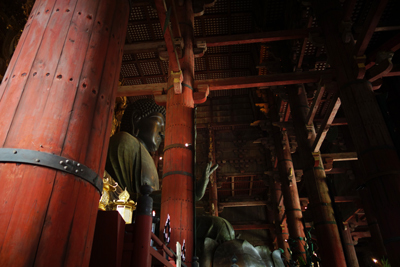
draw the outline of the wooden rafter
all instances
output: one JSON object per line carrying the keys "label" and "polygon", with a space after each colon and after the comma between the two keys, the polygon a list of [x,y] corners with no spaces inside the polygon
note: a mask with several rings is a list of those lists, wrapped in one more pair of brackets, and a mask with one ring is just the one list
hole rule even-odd
{"label": "wooden rafter", "polygon": [[365,52],[378,24],[388,2],[388,0],[374,0],[367,17],[366,21],[363,26],[362,31],[359,36],[358,36],[354,54],[357,56],[362,56]]}
{"label": "wooden rafter", "polygon": [[307,116],[307,124],[310,125],[313,123],[314,118],[316,114],[320,104],[325,91],[325,85],[320,83],[319,85],[318,83],[318,88],[315,96],[314,97],[312,104],[310,108],[309,114]]}
{"label": "wooden rafter", "polygon": [[331,100],[323,122],[322,122],[317,134],[313,145],[312,148],[314,152],[318,152],[319,151],[322,144],[331,125],[335,117],[337,112],[340,107],[341,103],[340,99],[338,97],[338,93],[335,93]]}

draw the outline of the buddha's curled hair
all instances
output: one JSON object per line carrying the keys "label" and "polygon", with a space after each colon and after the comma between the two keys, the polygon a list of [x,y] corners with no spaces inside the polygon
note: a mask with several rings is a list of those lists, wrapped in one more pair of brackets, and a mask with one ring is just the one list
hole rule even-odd
{"label": "buddha's curled hair", "polygon": [[148,99],[139,99],[134,102],[129,104],[126,108],[123,116],[121,122],[121,126],[120,131],[124,131],[129,133],[134,134],[136,122],[137,124],[141,119],[145,118],[154,113],[161,113],[164,117],[164,121],[166,116],[166,112],[165,108],[156,104],[154,100]]}

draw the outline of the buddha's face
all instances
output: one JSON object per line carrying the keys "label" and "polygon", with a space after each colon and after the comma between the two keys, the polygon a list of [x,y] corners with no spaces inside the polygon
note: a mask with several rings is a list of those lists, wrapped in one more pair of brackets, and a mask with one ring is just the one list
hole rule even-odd
{"label": "buddha's face", "polygon": [[165,127],[164,118],[161,113],[154,113],[149,116],[145,118],[141,119],[137,126],[139,131],[137,137],[137,138],[141,140],[149,152],[153,152],[157,151],[164,137],[165,131]]}

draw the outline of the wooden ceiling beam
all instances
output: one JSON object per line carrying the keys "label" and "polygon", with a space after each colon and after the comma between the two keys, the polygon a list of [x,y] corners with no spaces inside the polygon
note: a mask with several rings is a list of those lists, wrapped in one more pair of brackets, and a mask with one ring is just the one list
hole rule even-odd
{"label": "wooden ceiling beam", "polygon": [[[198,88],[199,85],[208,85],[210,91],[218,90],[241,89],[246,88],[261,87],[285,85],[304,83],[309,83],[318,82],[322,76],[331,76],[335,73],[331,70],[326,70],[324,71],[294,72],[295,73],[281,73],[258,76],[251,76],[217,79],[199,80],[195,81],[195,85],[194,88]],[[162,94],[163,90],[166,91],[166,83],[162,83],[158,84],[135,85],[125,86],[120,86],[118,89],[117,96],[136,96],[143,95]]]}
{"label": "wooden ceiling beam", "polygon": [[334,160],[332,161],[347,161],[358,160],[358,157],[356,152],[342,152],[338,153],[331,153],[321,154],[321,157],[324,158],[330,158]]}
{"label": "wooden ceiling beam", "polygon": [[349,173],[347,172],[351,169],[345,168],[333,168],[329,170],[325,170],[325,173],[328,174],[344,174]]}
{"label": "wooden ceiling beam", "polygon": [[262,87],[285,85],[289,85],[303,83],[311,83],[318,82],[322,76],[329,75],[333,75],[333,73],[330,69],[325,71],[313,71],[305,72],[283,73],[278,73],[266,75],[258,76],[235,77],[231,78],[215,79],[201,80],[195,81],[195,87],[202,85],[209,85],[210,91],[218,90],[241,89],[245,88]]}
{"label": "wooden ceiling beam", "polygon": [[375,32],[391,31],[396,31],[400,30],[400,26],[396,26],[398,25],[394,26],[389,26],[377,27],[375,28]]}
{"label": "wooden ceiling beam", "polygon": [[400,66],[398,65],[394,65],[392,69],[389,73],[382,75],[385,77],[389,77],[400,76]]}
{"label": "wooden ceiling beam", "polygon": [[250,123],[234,123],[230,122],[226,123],[224,122],[220,122],[218,123],[205,123],[197,124],[196,127],[198,129],[204,129],[209,127],[209,126],[213,129],[218,130],[223,127],[240,127],[240,128],[244,127],[248,127],[250,128],[255,126],[251,126]]}
{"label": "wooden ceiling beam", "polygon": [[[307,38],[309,31],[308,29],[298,29],[296,30],[288,30],[268,32],[244,34],[230,35],[221,36],[205,37],[196,38],[194,44],[197,41],[202,40],[206,42],[208,47],[227,45],[241,44],[246,43],[256,43],[298,39]],[[130,44],[126,44],[124,47],[124,54],[142,53],[149,52],[157,52],[159,47],[165,47],[165,43],[164,39],[159,41],[137,42]],[[380,31],[399,30],[400,26],[396,26],[392,27],[377,27],[374,31]],[[313,28],[314,31],[319,28]]]}
{"label": "wooden ceiling beam", "polygon": [[265,206],[267,205],[267,201],[233,201],[229,202],[220,202],[219,205],[220,208],[237,207],[241,207],[258,206]]}
{"label": "wooden ceiling beam", "polygon": [[[220,202],[219,205],[220,208],[241,207],[258,206],[265,206],[267,205],[267,201],[230,201],[228,202]],[[360,201],[359,197],[357,196],[336,196],[335,198],[335,202],[338,203],[347,203],[356,202]],[[308,203],[308,198],[300,198],[301,203]]]}
{"label": "wooden ceiling beam", "polygon": [[362,27],[362,31],[357,38],[357,42],[356,42],[354,54],[357,56],[362,56],[365,52],[378,24],[388,2],[388,0],[374,0],[366,19],[366,21]]}
{"label": "wooden ceiling beam", "polygon": [[[337,203],[344,203],[359,202],[360,200],[361,199],[357,196],[335,196],[334,200],[336,204]],[[309,199],[305,197],[304,198],[300,198],[300,202],[308,203],[309,201]]]}
{"label": "wooden ceiling beam", "polygon": [[[332,121],[331,126],[340,126],[347,125],[347,121],[346,118],[336,118]],[[319,125],[325,120],[322,118],[315,118],[314,121],[317,125],[319,128]]]}
{"label": "wooden ceiling beam", "polygon": [[117,96],[116,94],[117,97],[126,96],[136,96],[157,95],[161,95],[163,91],[167,91],[167,83],[160,83],[158,84],[143,84],[139,85],[121,86],[118,87]]}
{"label": "wooden ceiling beam", "polygon": [[[310,30],[308,29],[296,29],[292,30],[285,30],[265,32],[242,34],[219,36],[201,38],[206,41],[208,47],[243,44],[260,43],[287,40],[300,39],[308,37]],[[317,31],[314,28],[313,31]]]}
{"label": "wooden ceiling beam", "polygon": [[[278,41],[287,40],[299,39],[308,37],[309,33],[312,30],[306,29],[296,29],[294,30],[286,30],[266,32],[257,33],[241,34],[208,37],[196,38],[194,42],[195,43],[198,41],[205,41],[208,47],[242,44],[259,43]],[[165,41],[155,41],[153,42],[141,42],[130,44],[126,44],[124,47],[124,54],[128,54],[146,52],[154,52],[158,51],[158,47],[166,46]],[[318,30],[318,28],[313,28],[312,31]]]}

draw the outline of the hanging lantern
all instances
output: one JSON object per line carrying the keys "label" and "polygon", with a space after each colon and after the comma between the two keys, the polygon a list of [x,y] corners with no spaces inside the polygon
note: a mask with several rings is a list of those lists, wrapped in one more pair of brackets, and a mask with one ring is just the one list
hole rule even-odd
{"label": "hanging lantern", "polygon": [[128,198],[130,198],[129,192],[128,194],[126,187],[125,190],[119,195],[119,199],[115,201],[115,200],[111,203],[110,204],[113,210],[117,210],[124,220],[126,224],[131,224],[132,222],[133,212],[136,208],[136,203]]}

